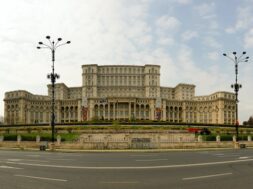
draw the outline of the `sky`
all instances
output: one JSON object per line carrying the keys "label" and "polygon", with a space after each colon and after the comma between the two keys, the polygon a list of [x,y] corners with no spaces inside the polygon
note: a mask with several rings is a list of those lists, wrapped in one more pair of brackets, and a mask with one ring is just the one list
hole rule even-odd
{"label": "sky", "polygon": [[[0,116],[4,114],[4,92],[18,90],[26,90],[34,94],[47,94],[47,85],[50,81],[45,76],[51,72],[51,55],[48,49],[35,49],[39,41],[46,42],[45,36],[49,35],[56,40],[59,36],[65,41],[70,40],[71,44],[63,46],[56,51],[55,71],[61,76],[58,82],[63,82],[70,87],[81,86],[81,65],[88,64],[111,65],[133,65],[156,64],[161,66],[161,86],[174,87],[179,83],[196,84],[196,95],[208,95],[218,91],[225,91],[234,92],[230,85],[235,82],[234,63],[221,54],[235,51],[240,54],[244,51],[253,59],[253,0],[7,0],[0,0],[1,4],[0,9],[0,97]],[[239,82],[243,86],[239,92],[239,118],[240,122],[247,120],[253,113],[253,61],[239,64]]]}

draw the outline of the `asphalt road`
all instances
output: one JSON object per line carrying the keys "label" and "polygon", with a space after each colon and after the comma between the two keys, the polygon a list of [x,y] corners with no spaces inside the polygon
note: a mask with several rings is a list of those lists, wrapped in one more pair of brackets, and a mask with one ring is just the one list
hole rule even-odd
{"label": "asphalt road", "polygon": [[144,153],[140,152],[108,153],[74,153],[11,151],[0,151],[0,189],[84,189],[155,189],[204,189],[211,189],[252,188],[253,184],[253,150],[249,149],[241,149],[239,150],[198,151],[192,152],[170,152]]}

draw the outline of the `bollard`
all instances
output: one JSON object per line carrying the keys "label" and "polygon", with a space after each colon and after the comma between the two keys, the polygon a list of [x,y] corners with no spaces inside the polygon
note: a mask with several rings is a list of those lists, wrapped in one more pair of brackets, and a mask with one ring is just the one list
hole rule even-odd
{"label": "bollard", "polygon": [[21,135],[18,135],[17,138],[17,143],[20,144],[21,140],[22,140]]}
{"label": "bollard", "polygon": [[202,135],[199,135],[198,138],[198,142],[202,142],[203,140],[203,139]]}
{"label": "bollard", "polygon": [[236,137],[237,136],[233,135],[233,142],[236,142]]}
{"label": "bollard", "polygon": [[57,145],[60,145],[61,143],[61,136],[59,135],[57,135]]}
{"label": "bollard", "polygon": [[40,141],[40,136],[38,134],[36,137],[36,143],[39,143]]}
{"label": "bollard", "polygon": [[248,141],[251,142],[252,140],[252,139],[251,135],[248,135]]}
{"label": "bollard", "polygon": [[216,138],[216,142],[220,142],[220,135],[217,135]]}

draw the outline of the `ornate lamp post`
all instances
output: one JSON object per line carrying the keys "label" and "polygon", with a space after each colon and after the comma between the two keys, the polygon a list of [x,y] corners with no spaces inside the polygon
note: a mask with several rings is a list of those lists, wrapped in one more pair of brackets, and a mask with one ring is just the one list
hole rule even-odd
{"label": "ornate lamp post", "polygon": [[52,71],[51,73],[47,75],[47,78],[51,80],[52,88],[52,94],[51,111],[51,120],[52,138],[52,143],[54,143],[54,136],[55,118],[55,83],[57,78],[58,80],[60,76],[56,73],[55,72],[54,66],[55,58],[55,52],[58,47],[68,44],[72,43],[69,41],[62,43],[62,38],[58,38],[56,42],[53,40],[51,40],[50,36],[46,36],[46,38],[49,42],[50,43],[46,44],[42,42],[38,42],[39,46],[38,44],[37,49],[44,49],[42,48],[48,49],[51,51],[52,55]]}
{"label": "ornate lamp post", "polygon": [[244,51],[238,58],[237,53],[238,52],[234,52],[233,51],[232,56],[228,55],[225,53],[222,55],[224,56],[231,60],[235,65],[235,83],[230,86],[234,89],[236,100],[235,98],[236,104],[236,119],[235,123],[236,135],[236,141],[238,141],[238,128],[239,124],[238,117],[238,102],[239,104],[238,95],[239,90],[242,86],[242,85],[238,83],[238,64],[242,62],[248,62],[249,58],[249,56],[246,57],[246,52]]}

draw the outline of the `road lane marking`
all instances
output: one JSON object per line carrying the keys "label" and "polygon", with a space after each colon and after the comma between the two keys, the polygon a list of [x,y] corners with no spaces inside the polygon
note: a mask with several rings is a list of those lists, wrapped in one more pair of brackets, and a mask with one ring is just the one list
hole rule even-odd
{"label": "road lane marking", "polygon": [[132,157],[152,157],[157,156],[159,155],[129,155]]}
{"label": "road lane marking", "polygon": [[59,168],[72,169],[86,169],[101,170],[112,169],[110,170],[119,169],[153,169],[172,168],[177,168],[190,167],[203,166],[216,165],[227,164],[244,162],[248,162],[253,161],[253,159],[242,159],[240,160],[232,160],[228,161],[210,162],[202,163],[184,164],[169,165],[153,166],[133,166],[125,167],[127,166],[113,167],[100,167],[82,166],[70,166],[62,165],[44,164],[35,164],[31,163],[13,162],[6,162],[7,164],[22,165],[32,166],[41,167]]}
{"label": "road lane marking", "polygon": [[218,156],[216,157],[221,158],[234,157],[238,157],[240,155],[225,155],[223,156]]}
{"label": "road lane marking", "polygon": [[218,174],[208,175],[202,176],[192,177],[184,178],[181,180],[189,180],[202,179],[214,177],[224,176],[228,175],[232,175],[232,173],[220,173],[222,174]]}
{"label": "road lane marking", "polygon": [[99,183],[106,184],[136,184],[140,182],[134,181],[103,181],[105,182],[101,182]]}
{"label": "road lane marking", "polygon": [[245,157],[247,156],[243,157],[239,157],[239,159],[248,159],[250,157]]}
{"label": "road lane marking", "polygon": [[7,169],[22,169],[24,168],[13,167],[9,166],[5,166],[3,165],[1,166],[0,167],[0,168]]}
{"label": "road lane marking", "polygon": [[12,162],[17,161],[21,161],[21,159],[7,159],[7,161],[14,161]]}
{"label": "road lane marking", "polygon": [[32,179],[46,180],[57,181],[61,182],[65,182],[68,180],[60,179],[51,178],[41,177],[37,177],[25,175],[13,175],[17,177],[34,178]]}
{"label": "road lane marking", "polygon": [[219,154],[213,154],[218,156],[222,156],[226,155],[221,153]]}
{"label": "road lane marking", "polygon": [[75,159],[59,159],[55,158],[51,158],[47,160],[56,160],[56,161],[60,160],[65,161],[66,160],[71,161],[75,161]]}
{"label": "road lane marking", "polygon": [[143,160],[145,159],[141,160],[136,160],[134,161],[142,162],[155,161],[165,161],[169,159],[149,159]]}
{"label": "road lane marking", "polygon": [[40,160],[26,159],[7,159],[7,161],[18,162],[22,161],[26,161],[39,162],[43,163],[44,162],[45,163],[49,161]]}
{"label": "road lane marking", "polygon": [[28,157],[40,157],[40,155],[25,155]]}

